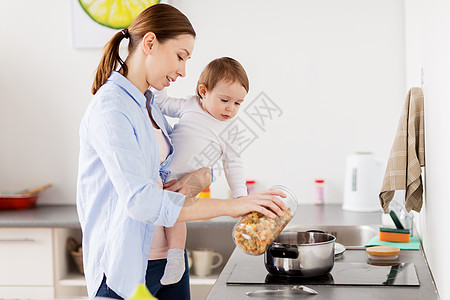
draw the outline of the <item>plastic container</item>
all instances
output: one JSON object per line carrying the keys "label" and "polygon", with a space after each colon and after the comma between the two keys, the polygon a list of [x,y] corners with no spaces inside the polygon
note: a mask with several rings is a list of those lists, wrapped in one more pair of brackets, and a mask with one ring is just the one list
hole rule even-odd
{"label": "plastic container", "polygon": [[373,247],[370,247],[366,249],[366,251],[369,257],[369,259],[374,260],[396,260],[398,257],[399,252],[400,254],[400,249],[396,247],[388,246],[377,246]]}
{"label": "plastic container", "polygon": [[251,193],[255,192],[255,188],[256,184],[255,180],[247,180],[246,183],[247,190],[247,194],[251,194]]}
{"label": "plastic container", "polygon": [[199,193],[198,198],[211,198],[210,187],[208,187],[206,188]]}
{"label": "plastic container", "polygon": [[325,184],[323,179],[319,179],[315,180],[315,204],[320,205],[324,204],[324,184]]}
{"label": "plastic container", "polygon": [[260,255],[264,253],[267,248],[281,232],[286,226],[292,218],[296,211],[298,203],[297,199],[291,190],[284,186],[280,185],[275,185],[272,188],[283,192],[288,197],[284,198],[280,198],[285,203],[287,210],[283,216],[278,216],[274,218],[270,218],[258,212],[251,212],[241,218],[235,225],[232,232],[232,237],[235,244],[246,253],[252,255]]}

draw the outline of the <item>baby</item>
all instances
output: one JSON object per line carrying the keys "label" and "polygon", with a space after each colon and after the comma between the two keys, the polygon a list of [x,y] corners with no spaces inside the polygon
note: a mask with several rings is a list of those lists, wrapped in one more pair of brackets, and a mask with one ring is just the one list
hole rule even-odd
{"label": "baby", "polygon": [[[163,182],[172,180],[203,167],[212,167],[221,157],[224,172],[233,198],[247,195],[243,165],[238,153],[231,148],[221,136],[236,115],[249,89],[249,82],[246,72],[240,63],[230,57],[223,57],[211,61],[202,72],[198,81],[196,91],[198,95],[185,98],[177,98],[167,97],[164,91],[155,91],[155,101],[163,113],[170,117],[179,118],[179,122],[175,125],[170,137],[174,146],[174,157],[166,169],[171,172]],[[186,223],[177,223],[173,228],[164,228],[168,245],[167,262],[161,284],[166,285],[176,283],[181,279],[185,269],[184,253],[186,237]]]}

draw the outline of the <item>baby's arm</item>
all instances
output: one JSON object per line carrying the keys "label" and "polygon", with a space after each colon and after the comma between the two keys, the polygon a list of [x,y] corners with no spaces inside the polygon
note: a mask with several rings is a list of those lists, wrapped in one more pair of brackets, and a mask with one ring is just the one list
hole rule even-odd
{"label": "baby's arm", "polygon": [[232,198],[236,198],[242,196],[246,196],[247,194],[246,182],[245,178],[243,162],[239,154],[235,153],[232,149],[228,148],[229,149],[225,149],[222,160],[225,174],[227,181],[232,193]]}
{"label": "baby's arm", "polygon": [[164,115],[174,118],[179,118],[183,110],[183,107],[186,102],[186,98],[181,98],[169,97],[166,90],[164,89],[160,91],[152,89],[154,96],[154,100],[156,104]]}

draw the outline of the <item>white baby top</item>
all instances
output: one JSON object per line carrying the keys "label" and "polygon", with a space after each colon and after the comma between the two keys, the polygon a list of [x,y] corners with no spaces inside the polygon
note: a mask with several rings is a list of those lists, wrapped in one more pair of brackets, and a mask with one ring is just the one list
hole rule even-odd
{"label": "white baby top", "polygon": [[[172,161],[167,167],[170,172],[166,182],[179,177],[203,167],[214,167],[214,176],[219,176],[223,168],[229,186],[231,190],[233,198],[247,195],[243,164],[239,154],[234,151],[229,145],[225,139],[227,127],[233,122],[233,119],[225,121],[218,120],[202,109],[197,96],[192,96],[185,98],[178,98],[168,97],[165,91],[158,91],[154,90],[154,100],[164,114],[173,118],[179,118],[179,122],[175,124],[173,132],[169,135],[174,146],[174,155]],[[223,160],[221,165],[219,159]]]}

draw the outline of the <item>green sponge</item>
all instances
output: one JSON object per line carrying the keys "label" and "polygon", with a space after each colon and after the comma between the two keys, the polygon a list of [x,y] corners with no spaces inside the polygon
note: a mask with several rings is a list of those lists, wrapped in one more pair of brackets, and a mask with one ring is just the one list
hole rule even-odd
{"label": "green sponge", "polygon": [[410,230],[408,229],[398,229],[392,228],[380,227],[380,229],[379,230],[384,232],[399,233],[403,233],[410,234]]}

